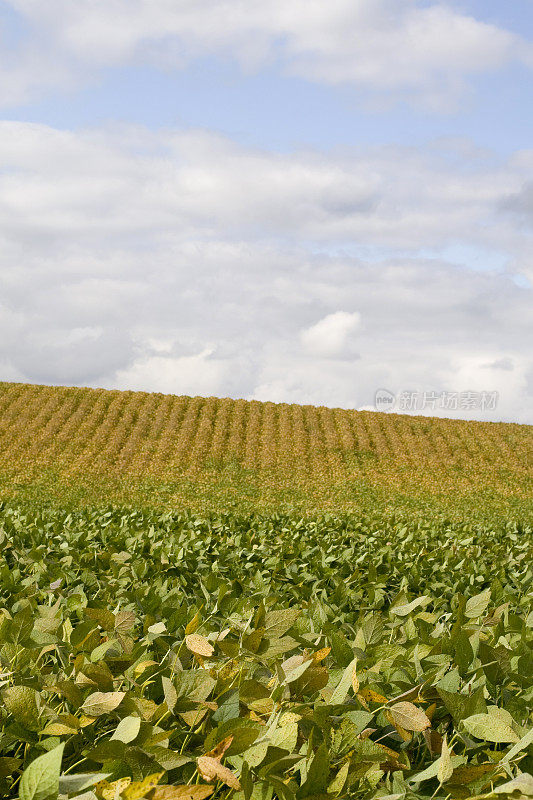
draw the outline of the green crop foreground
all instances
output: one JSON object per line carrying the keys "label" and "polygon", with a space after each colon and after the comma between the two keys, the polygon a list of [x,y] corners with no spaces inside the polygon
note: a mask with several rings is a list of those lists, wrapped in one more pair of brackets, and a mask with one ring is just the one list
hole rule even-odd
{"label": "green crop foreground", "polygon": [[533,796],[532,666],[533,616],[530,608],[533,554],[532,529],[515,523],[497,526],[405,521],[382,515],[301,520],[288,516],[214,517],[203,520],[189,514],[112,510],[105,512],[25,511],[6,505],[0,507],[0,784],[2,796],[36,800],[60,797],[106,800],[234,798],[238,800],[366,798],[524,798]]}

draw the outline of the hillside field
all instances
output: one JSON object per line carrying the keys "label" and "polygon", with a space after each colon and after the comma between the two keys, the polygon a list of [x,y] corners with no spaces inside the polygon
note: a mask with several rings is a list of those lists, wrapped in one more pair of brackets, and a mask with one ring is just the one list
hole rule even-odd
{"label": "hillside field", "polygon": [[387,511],[441,509],[451,514],[527,517],[530,509],[533,450],[533,427],[514,424],[464,421],[252,401],[4,383],[0,383],[0,493],[3,498],[49,501],[75,506],[114,503],[209,510],[333,512],[338,513],[380,507]]}

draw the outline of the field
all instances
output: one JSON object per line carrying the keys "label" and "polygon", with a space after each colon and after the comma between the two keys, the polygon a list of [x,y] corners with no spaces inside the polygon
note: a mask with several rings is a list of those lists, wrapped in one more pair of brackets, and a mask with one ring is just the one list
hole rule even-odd
{"label": "field", "polygon": [[110,503],[190,508],[203,512],[214,509],[273,512],[292,509],[302,512],[358,511],[379,506],[390,511],[436,508],[468,518],[473,514],[524,519],[529,514],[532,482],[533,428],[521,425],[462,421],[237,400],[2,383],[0,387],[0,489],[2,496],[78,506]]}
{"label": "field", "polygon": [[533,531],[531,521],[531,427],[462,422],[302,406],[0,383],[0,797],[33,800],[408,800],[528,800],[533,797]]}
{"label": "field", "polygon": [[236,800],[303,800],[307,798],[438,798],[526,798],[532,796],[533,740],[532,720],[533,678],[531,590],[533,554],[531,531],[510,523],[504,528],[420,525],[410,530],[377,518],[299,521],[292,517],[200,519],[190,515],[155,512],[23,512],[6,504],[0,511],[0,536],[3,564],[0,574],[0,693],[0,786],[3,796],[39,800],[57,796],[109,800],[232,797]]}

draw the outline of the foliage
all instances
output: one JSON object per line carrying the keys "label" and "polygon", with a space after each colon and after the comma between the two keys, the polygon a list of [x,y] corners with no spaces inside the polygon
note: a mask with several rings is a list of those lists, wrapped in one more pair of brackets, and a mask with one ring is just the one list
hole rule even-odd
{"label": "foliage", "polygon": [[107,800],[202,800],[210,796],[255,800],[453,798],[525,798],[533,796],[532,668],[533,618],[530,608],[533,546],[530,528],[514,524],[501,527],[423,523],[409,526],[380,516],[306,519],[286,516],[212,517],[115,509],[74,513],[28,512],[6,505],[0,507],[0,783],[3,796],[34,800],[62,797]]}
{"label": "foliage", "polygon": [[526,519],[531,490],[532,427],[523,425],[466,421],[238,400],[0,383],[0,491],[2,496],[40,502],[55,499],[60,506],[115,503],[193,509],[204,513],[216,509],[277,511],[291,507],[304,511],[357,511],[377,506],[418,512],[422,505],[446,510],[458,517]]}

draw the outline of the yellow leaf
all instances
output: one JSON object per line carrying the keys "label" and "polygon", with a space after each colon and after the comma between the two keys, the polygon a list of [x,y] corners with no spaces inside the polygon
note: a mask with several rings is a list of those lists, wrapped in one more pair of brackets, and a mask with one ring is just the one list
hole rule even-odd
{"label": "yellow leaf", "polygon": [[431,722],[422,710],[409,702],[399,702],[390,707],[389,711],[395,725],[398,725],[408,731],[422,731],[431,726]]}
{"label": "yellow leaf", "polygon": [[353,667],[352,676],[352,687],[355,694],[357,694],[358,693],[360,684],[357,675],[357,662],[356,662]]}
{"label": "yellow leaf", "polygon": [[220,742],[210,751],[204,754],[205,756],[213,758],[220,760],[223,756],[227,749],[230,747],[234,737],[230,736]]}
{"label": "yellow leaf", "polygon": [[103,800],[114,800],[114,798],[120,795],[131,782],[131,777],[126,777],[109,783],[105,780],[99,781],[95,786],[95,791],[98,797],[103,798]]}
{"label": "yellow leaf", "polygon": [[214,790],[213,786],[204,785],[200,785],[159,786],[152,790],[151,800],[204,800],[212,794]]}
{"label": "yellow leaf", "polygon": [[217,759],[206,756],[202,756],[197,759],[198,770],[202,778],[209,782],[218,779],[238,792],[241,788],[240,782],[234,773],[226,767],[221,764]]}
{"label": "yellow leaf", "polygon": [[53,722],[46,725],[44,729],[41,732],[42,735],[58,736],[65,735],[69,735],[77,733],[77,729],[59,722]]}
{"label": "yellow leaf", "polygon": [[447,743],[446,734],[443,739],[441,753],[439,761],[437,776],[440,784],[442,784],[449,780],[452,776],[453,771],[453,767],[451,759],[451,752]]}
{"label": "yellow leaf", "polygon": [[78,719],[80,727],[82,728],[86,727],[90,725],[96,721],[96,717],[93,717],[83,714]]}
{"label": "yellow leaf", "polygon": [[192,620],[190,620],[185,629],[185,635],[192,634],[196,631],[200,624],[201,618],[199,610],[195,615]]}
{"label": "yellow leaf", "polygon": [[363,697],[365,701],[372,702],[386,703],[388,702],[387,698],[371,689],[366,687],[358,693],[358,697]]}
{"label": "yellow leaf", "polygon": [[324,660],[331,651],[331,647],[326,647],[316,652],[312,655],[312,659],[315,663],[319,663]]}
{"label": "yellow leaf", "polygon": [[155,787],[162,776],[163,776],[164,772],[160,772],[148,776],[142,780],[144,781],[130,783],[123,792],[123,796],[125,800],[140,800],[140,798],[144,798],[147,793]]}
{"label": "yellow leaf", "polygon": [[157,662],[156,662],[152,660],[147,660],[141,662],[135,666],[134,671],[137,676],[138,676],[149,667],[152,666],[157,665]]}
{"label": "yellow leaf", "polygon": [[204,657],[209,657],[214,653],[214,648],[206,638],[198,634],[190,634],[185,637],[186,646],[189,650],[196,655]]}

